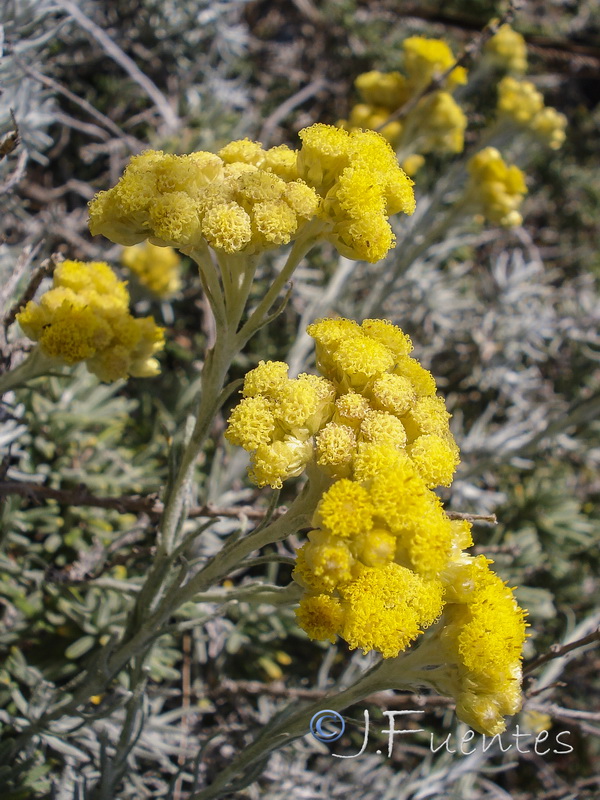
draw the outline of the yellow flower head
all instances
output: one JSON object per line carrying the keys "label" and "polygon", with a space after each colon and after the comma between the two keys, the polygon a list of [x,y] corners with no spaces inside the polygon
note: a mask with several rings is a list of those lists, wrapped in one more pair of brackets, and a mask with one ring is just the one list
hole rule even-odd
{"label": "yellow flower head", "polygon": [[250,476],[260,486],[269,485],[279,489],[284,479],[299,475],[313,455],[314,449],[311,437],[325,426],[333,414],[336,394],[334,386],[322,377],[304,374],[293,380],[287,377],[288,367],[284,362],[261,361],[257,367],[246,375],[242,392],[244,397],[231,413],[225,435],[232,444],[241,446],[248,451],[254,451],[252,458]]}
{"label": "yellow flower head", "polygon": [[398,120],[390,118],[391,111],[387,108],[383,106],[373,105],[366,103],[358,103],[351,108],[348,120],[341,120],[337,125],[345,130],[351,131],[357,129],[365,129],[377,130],[391,146],[395,148],[400,140],[403,128],[402,122]]}
{"label": "yellow flower head", "polygon": [[103,381],[112,381],[130,376],[147,377],[159,373],[158,362],[152,356],[164,346],[164,330],[156,326],[152,318],[134,319],[128,309],[129,297],[126,286],[104,262],[63,261],[55,270],[52,288],[41,297],[39,303],[31,301],[16,317],[26,335],[37,341],[44,355],[71,364],[86,360],[87,367]]}
{"label": "yellow flower head", "polygon": [[402,164],[402,168],[410,178],[415,176],[425,163],[425,159],[423,155],[416,153],[412,153],[403,160]]}
{"label": "yellow flower head", "polygon": [[366,653],[376,649],[386,658],[395,657],[409,645],[422,631],[433,623],[441,612],[443,605],[443,590],[439,581],[424,579],[398,564],[390,563],[383,567],[375,568],[363,567],[356,579],[342,585],[339,590],[343,612],[341,635],[348,643],[351,649],[360,648]]}
{"label": "yellow flower head", "polygon": [[323,199],[318,215],[329,228],[328,237],[345,257],[375,262],[381,259],[393,245],[395,240],[388,221],[388,216],[401,212],[412,215],[415,204],[412,182],[401,169],[389,144],[381,135],[372,131],[355,130],[350,133],[337,127],[318,124],[300,131],[302,146],[298,158],[298,173]]}
{"label": "yellow flower head", "polygon": [[165,298],[174,294],[181,288],[180,267],[181,260],[177,253],[170,247],[160,247],[146,242],[145,244],[126,247],[121,254],[121,263],[135,274],[142,285],[158,297]]}
{"label": "yellow flower head", "polygon": [[410,441],[425,434],[434,434],[445,437],[449,435],[449,420],[451,416],[446,409],[445,401],[440,396],[425,396],[417,399],[403,419],[403,423]]}
{"label": "yellow flower head", "polygon": [[468,169],[471,177],[468,191],[482,213],[490,222],[507,227],[514,227],[521,224],[522,218],[518,210],[524,196],[527,192],[524,175],[520,169],[514,165],[509,166],[505,163],[497,149],[488,146],[472,157],[468,163]]}
{"label": "yellow flower head", "polygon": [[257,448],[262,444],[270,443],[275,427],[275,417],[273,413],[273,403],[263,396],[258,395],[244,398],[233,410],[229,418],[225,436],[231,444],[240,446],[249,451]]}
{"label": "yellow flower head", "polygon": [[360,440],[362,441],[390,445],[399,449],[403,449],[406,446],[407,438],[405,429],[401,421],[390,413],[370,410],[360,426]]}
{"label": "yellow flower head", "polygon": [[[315,339],[318,368],[325,377],[303,374],[296,379],[288,378],[288,366],[283,362],[263,361],[246,375],[242,392],[245,399],[231,412],[225,437],[232,443],[253,452],[251,477],[262,485],[278,486],[287,477],[298,475],[310,460],[332,479],[350,478],[367,483],[384,472],[403,466],[425,490],[427,486],[447,485],[458,462],[458,450],[448,428],[448,415],[443,399],[434,395],[436,389],[434,377],[409,355],[413,344],[402,330],[387,320],[365,320],[361,325],[349,319],[321,319],[307,327],[307,332]],[[408,457],[406,449],[410,444],[413,460]],[[269,468],[268,457],[274,461]]]}
{"label": "yellow flower head", "polygon": [[544,102],[542,94],[535,88],[534,84],[528,81],[520,81],[510,76],[506,76],[498,83],[498,111],[521,125],[526,125],[530,123],[538,112],[544,108]]}
{"label": "yellow flower head", "polygon": [[524,37],[516,31],[508,24],[503,24],[498,30],[486,43],[484,47],[484,53],[488,60],[501,69],[514,74],[524,74],[527,70],[527,47]]}
{"label": "yellow flower head", "polygon": [[301,474],[304,470],[313,453],[313,448],[311,443],[307,441],[302,441],[290,436],[267,443],[260,444],[252,454],[249,476],[257,486],[262,487],[268,485],[275,489],[281,488],[283,481]]}
{"label": "yellow flower head", "polygon": [[417,398],[415,387],[411,380],[406,377],[389,373],[385,373],[372,384],[371,395],[375,407],[390,414],[401,417],[407,413],[415,403]]}
{"label": "yellow flower head", "polygon": [[289,243],[317,212],[321,199],[314,189],[298,178],[295,152],[283,146],[264,151],[259,143],[246,139],[229,143],[217,154],[201,152],[178,156],[156,151],[148,151],[132,158],[116,186],[106,192],[99,193],[90,203],[90,229],[93,234],[103,234],[113,241],[126,245],[133,245],[146,239],[156,245],[180,247],[198,247],[203,239],[213,248],[230,254],[242,252],[250,254]]}
{"label": "yellow flower head", "polygon": [[400,328],[392,323],[388,320],[372,319],[365,319],[360,326],[364,334],[386,346],[390,350],[394,356],[404,356],[409,355],[413,348],[412,343],[408,335],[403,332]]}
{"label": "yellow flower head", "polygon": [[[404,59],[404,67],[411,83],[421,86],[427,85],[433,78],[439,76],[455,63],[455,58],[448,44],[443,40],[414,36],[403,41]],[[446,87],[450,89],[467,82],[467,71],[462,67],[458,66],[451,72],[446,80]]]}
{"label": "yellow flower head", "polygon": [[293,150],[286,145],[279,145],[264,151],[262,166],[276,175],[286,181],[296,181],[298,178],[297,161],[297,152]]}
{"label": "yellow flower head", "polygon": [[530,127],[532,132],[545,144],[553,150],[560,149],[566,138],[565,130],[567,126],[567,119],[565,115],[559,112],[554,107],[545,107],[533,117]]}
{"label": "yellow flower head", "polygon": [[261,394],[273,398],[281,385],[287,381],[289,367],[285,362],[263,361],[261,360],[257,367],[247,373],[244,380],[243,391],[244,397],[252,397]]}
{"label": "yellow flower head", "polygon": [[356,431],[360,426],[362,421],[370,410],[369,400],[357,392],[351,391],[338,398],[335,404],[335,410],[333,418],[333,422],[349,427]]}
{"label": "yellow flower head", "polygon": [[312,640],[328,640],[333,643],[340,628],[342,620],[342,612],[339,600],[327,594],[313,595],[305,594],[301,599],[299,607],[295,612],[298,624]]}
{"label": "yellow flower head", "polygon": [[467,117],[449,92],[443,91],[437,91],[423,98],[409,115],[406,120],[406,127],[412,131],[411,142],[411,147],[423,154],[432,153],[460,153],[464,148],[464,134],[467,124]]}
{"label": "yellow flower head", "polygon": [[344,479],[335,482],[324,494],[317,508],[313,522],[315,526],[325,528],[334,535],[343,539],[351,538],[363,533],[369,532],[373,526],[373,517],[375,509],[365,488],[355,481]]}
{"label": "yellow flower head", "polygon": [[239,162],[256,166],[260,166],[263,161],[265,153],[260,143],[246,139],[233,141],[221,149],[218,154],[221,159],[227,164]]}
{"label": "yellow flower head", "polygon": [[397,538],[384,529],[378,528],[367,532],[359,534],[351,541],[351,550],[356,559],[364,565],[368,567],[382,567],[394,560],[397,544]]}
{"label": "yellow flower head", "polygon": [[306,565],[314,579],[319,581],[323,590],[330,593],[338,587],[351,579],[354,560],[347,543],[325,531],[316,530],[310,532],[308,543],[304,545],[302,549]]}
{"label": "yellow flower head", "polygon": [[405,77],[398,72],[384,73],[374,70],[359,75],[355,81],[355,86],[365,103],[374,106],[380,106],[389,111],[394,111],[402,105],[409,99],[410,93]]}
{"label": "yellow flower head", "polygon": [[334,422],[330,422],[319,432],[315,439],[315,448],[316,462],[330,477],[338,479],[348,476],[351,472],[352,462],[356,449],[357,440],[355,432],[351,427]]}
{"label": "yellow flower head", "polygon": [[430,488],[441,486],[450,486],[455,471],[459,463],[457,448],[452,440],[433,434],[420,436],[408,447],[407,451],[425,483]]}
{"label": "yellow flower head", "polygon": [[[444,616],[446,621],[441,638],[448,659],[458,666],[458,680],[451,689],[457,700],[457,714],[466,722],[482,733],[494,735],[505,730],[504,716],[515,713],[521,708],[521,655],[526,633],[525,613],[518,605],[512,592],[489,567],[486,558],[469,559],[462,569],[469,574],[469,586],[463,602],[448,604]],[[461,580],[465,586],[465,576]]]}

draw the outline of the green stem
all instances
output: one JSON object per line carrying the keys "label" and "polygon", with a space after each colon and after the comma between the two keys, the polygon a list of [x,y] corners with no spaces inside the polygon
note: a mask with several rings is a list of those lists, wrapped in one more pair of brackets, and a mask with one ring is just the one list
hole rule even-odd
{"label": "green stem", "polygon": [[51,373],[58,366],[62,366],[62,363],[48,357],[44,355],[39,346],[36,346],[18,366],[10,371],[0,375],[0,397],[7,392],[25,385],[34,379]]}
{"label": "green stem", "polygon": [[317,505],[330,481],[315,470],[315,475],[307,483],[301,493],[283,516],[264,528],[234,542],[230,547],[226,545],[215,557],[186,584],[178,591],[177,606],[193,599],[195,595],[204,591],[228,575],[236,565],[254,551],[287,538],[291,534],[311,525],[311,520]]}
{"label": "green stem", "polygon": [[[287,745],[310,732],[310,723],[314,715],[325,709],[339,712],[363,700],[373,693],[391,688],[411,690],[426,683],[422,669],[424,659],[417,650],[403,655],[395,659],[381,661],[364,674],[351,686],[335,694],[325,696],[310,703],[290,714],[285,711],[270,725],[265,726],[263,731],[250,746],[243,750],[237,758],[224,770],[215,779],[209,787],[191,796],[188,800],[213,800],[243,787],[252,780],[251,768],[265,759],[270,753]],[[246,773],[249,779],[239,781],[241,785],[231,786],[233,779]],[[387,665],[390,661],[395,662],[394,676],[390,684],[390,671]]]}
{"label": "green stem", "polygon": [[241,349],[247,342],[265,323],[268,313],[300,262],[318,240],[324,224],[318,222],[308,224],[304,234],[295,241],[291,249],[285,264],[280,272],[274,280],[270,288],[239,332],[238,339]]}

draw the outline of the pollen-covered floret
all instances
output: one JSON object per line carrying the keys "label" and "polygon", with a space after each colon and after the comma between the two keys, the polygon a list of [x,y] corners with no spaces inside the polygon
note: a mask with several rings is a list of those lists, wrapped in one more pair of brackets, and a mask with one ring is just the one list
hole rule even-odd
{"label": "pollen-covered floret", "polygon": [[312,444],[308,441],[303,441],[290,436],[286,436],[282,439],[276,439],[269,443],[262,443],[252,452],[249,476],[257,486],[262,487],[269,485],[274,489],[281,488],[284,480],[300,475],[304,470],[313,453]]}
{"label": "pollen-covered floret", "polygon": [[377,568],[362,567],[356,580],[341,585],[339,591],[343,613],[342,636],[348,643],[351,649],[360,648],[366,653],[376,649],[386,658],[395,657],[409,645],[423,630],[431,625],[441,613],[443,605],[443,590],[440,581],[424,579],[398,564],[390,563],[383,567]]}
{"label": "pollen-covered floret", "polygon": [[359,435],[359,441],[390,445],[399,449],[404,449],[407,441],[406,431],[401,421],[395,416],[384,411],[378,411],[370,410],[361,423]]}
{"label": "pollen-covered floret", "polygon": [[[457,713],[461,719],[483,734],[494,735],[505,730],[504,716],[516,713],[521,708],[521,655],[526,633],[525,613],[518,605],[512,591],[489,567],[489,561],[482,556],[476,558],[464,557],[458,569],[449,568],[443,579],[452,591],[445,590],[451,602],[447,605],[444,615],[445,624],[441,636],[441,645],[448,661],[456,665],[457,677],[442,689],[456,696]],[[457,583],[462,587],[457,595],[454,590]]]}
{"label": "pollen-covered floret", "polygon": [[375,510],[367,490],[357,482],[343,479],[335,482],[324,494],[317,508],[313,521],[314,526],[326,528],[340,538],[347,539],[370,531],[373,526],[373,517]]}
{"label": "pollen-covered floret", "polygon": [[335,403],[335,409],[332,421],[349,427],[356,431],[359,427],[370,410],[369,400],[361,394],[353,391],[349,391],[337,399]]}
{"label": "pollen-covered floret", "polygon": [[378,409],[399,417],[404,416],[416,402],[417,396],[414,385],[410,379],[406,377],[389,373],[383,373],[373,384],[370,392],[374,406]]}
{"label": "pollen-covered floret", "polygon": [[356,433],[351,427],[334,422],[330,422],[315,436],[315,455],[317,465],[330,477],[338,479],[350,475],[357,442]]}
{"label": "pollen-covered floret", "polygon": [[91,262],[65,261],[54,270],[53,288],[44,293],[38,303],[30,301],[16,317],[26,335],[38,342],[43,354],[71,365],[84,360],[89,370],[107,382],[130,376],[145,377],[156,375],[160,368],[153,355],[164,346],[164,330],[156,326],[152,317],[136,319],[131,316],[128,309],[129,297],[126,287],[105,262]]}
{"label": "pollen-covered floret", "polygon": [[450,486],[455,471],[458,465],[459,459],[456,446],[452,440],[435,434],[428,434],[417,437],[407,449],[408,454],[418,470],[426,485],[430,488],[441,486]]}
{"label": "pollen-covered floret", "polygon": [[311,639],[318,640],[329,640],[333,643],[341,625],[343,614],[339,600],[327,594],[313,595],[304,594],[295,612],[298,623]]}
{"label": "pollen-covered floret", "polygon": [[275,429],[275,417],[273,413],[273,404],[266,397],[260,396],[245,397],[233,410],[229,418],[225,436],[231,444],[240,446],[247,450],[257,449],[259,445],[268,443]]}

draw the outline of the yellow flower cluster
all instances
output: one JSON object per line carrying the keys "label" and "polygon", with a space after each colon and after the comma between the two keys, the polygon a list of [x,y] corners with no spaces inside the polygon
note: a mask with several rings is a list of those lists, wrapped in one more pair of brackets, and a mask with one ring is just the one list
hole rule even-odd
{"label": "yellow flower cluster", "polygon": [[244,140],[230,143],[217,155],[203,151],[181,156],[150,150],[132,158],[116,186],[108,191],[99,193],[90,203],[90,229],[93,234],[102,234],[119,244],[132,245],[147,239],[160,246],[184,247],[197,245],[203,239],[214,248],[230,253],[243,251],[251,253],[288,243],[297,236],[303,226],[317,211],[319,199],[315,192],[297,177],[290,179],[296,154],[287,148],[276,148],[277,152],[264,151],[258,143]]}
{"label": "yellow flower cluster", "polygon": [[129,311],[129,295],[126,287],[105,262],[81,262],[67,260],[58,265],[54,273],[53,287],[42,295],[39,302],[30,301],[16,317],[25,334],[38,343],[45,356],[70,364],[85,361],[88,369],[102,380],[108,382],[129,376],[146,377],[158,374],[159,366],[153,355],[164,346],[164,330],[156,325],[152,317],[133,318]]}
{"label": "yellow flower cluster", "polygon": [[488,40],[484,47],[484,54],[486,58],[493,66],[513,74],[524,74],[527,70],[527,46],[524,38],[508,24],[504,24],[498,29],[497,33]]}
{"label": "yellow flower cluster", "polygon": [[408,458],[428,488],[449,485],[458,462],[458,450],[448,427],[449,416],[442,398],[437,397],[434,377],[409,355],[412,349],[410,339],[397,327],[384,320],[365,320],[362,325],[347,319],[323,319],[309,326],[307,331],[316,341],[317,366],[324,377],[302,375],[293,381],[287,377],[287,364],[280,362],[262,362],[246,376],[242,392],[245,397],[232,411],[226,432],[227,440],[252,452],[252,478],[258,485],[279,487],[286,478],[300,474],[310,460],[331,479],[351,477],[361,480],[380,470],[379,462],[393,464],[399,451]]}
{"label": "yellow flower cluster", "polygon": [[180,268],[181,260],[177,253],[170,247],[160,247],[149,242],[124,248],[121,257],[121,263],[135,274],[141,284],[158,297],[166,298],[176,293],[181,287]]}
{"label": "yellow flower cluster", "polygon": [[261,361],[257,367],[246,375],[242,392],[244,397],[231,413],[225,435],[229,442],[252,452],[251,478],[259,486],[269,485],[273,488],[281,488],[283,480],[301,474],[312,457],[314,448],[312,438],[332,413],[336,390],[329,381],[314,375],[302,374],[296,379],[288,379],[288,366],[283,362]]}
{"label": "yellow flower cluster", "polygon": [[526,634],[525,612],[518,606],[512,591],[489,567],[490,561],[484,556],[473,557],[462,554],[453,559],[441,578],[446,590],[447,604],[444,611],[443,626],[440,636],[440,655],[448,666],[439,688],[455,696],[458,716],[473,728],[487,734],[494,735],[505,730],[504,716],[517,713],[521,707],[521,653]]}
{"label": "yellow flower cluster", "polygon": [[348,119],[340,122],[341,127],[351,130],[362,128],[377,129],[394,147],[413,154],[404,157],[403,168],[411,175],[423,164],[422,154],[433,153],[460,153],[464,146],[464,133],[467,123],[466,116],[450,93],[458,85],[466,83],[467,73],[463,67],[457,67],[447,76],[443,90],[426,95],[406,116],[403,121],[388,119],[401,107],[426,87],[432,79],[441,75],[456,61],[451,50],[445,41],[414,36],[406,39],[403,43],[405,76],[399,72],[383,73],[376,70],[359,75],[355,83],[362,101],[352,108]]}
{"label": "yellow flower cluster", "polygon": [[413,183],[399,166],[394,152],[388,142],[379,134],[373,131],[346,131],[334,126],[316,124],[299,132],[303,145],[298,155],[298,170],[303,179],[317,191],[322,200],[319,216],[326,226],[326,235],[342,255],[352,259],[359,259],[374,263],[383,258],[396,241],[388,220],[389,216],[402,212],[409,215],[415,211]]}
{"label": "yellow flower cluster", "polygon": [[386,658],[396,657],[441,616],[443,623],[440,650],[444,670],[434,670],[438,687],[456,697],[459,717],[483,732],[497,732],[503,727],[502,715],[515,713],[520,703],[520,658],[525,629],[524,616],[506,585],[489,569],[487,558],[472,558],[464,551],[473,544],[469,523],[449,518],[433,488],[450,484],[458,462],[458,449],[448,427],[449,416],[432,375],[411,357],[412,343],[403,331],[386,320],[319,319],[307,331],[315,339],[317,366],[323,377],[303,375],[293,381],[284,362],[262,362],[245,377],[242,401],[232,410],[225,436],[252,453],[251,478],[259,485],[281,486],[285,478],[298,475],[309,463],[332,481],[315,508],[308,540],[298,551],[293,578],[305,589],[296,613],[298,622],[312,639],[333,641],[340,635],[352,649],[376,650]]}
{"label": "yellow flower cluster", "polygon": [[519,226],[522,222],[522,217],[518,210],[527,191],[524,173],[515,165],[508,166],[496,148],[486,147],[471,158],[468,164],[470,179],[467,195],[475,205],[479,213],[483,214],[489,221],[507,228]]}
{"label": "yellow flower cluster", "polygon": [[458,450],[448,427],[449,416],[442,398],[437,396],[434,377],[409,355],[413,345],[401,329],[384,320],[366,320],[360,325],[347,319],[328,319],[315,322],[307,329],[316,342],[317,367],[335,386],[337,396],[333,416],[315,437],[315,464],[336,481],[324,494],[316,510],[308,542],[299,550],[294,578],[306,589],[297,612],[299,624],[313,638],[333,640],[339,634],[352,648],[375,649],[387,658],[396,656],[440,616],[443,606],[443,586],[438,577],[448,563],[456,533],[432,487],[449,484],[458,463]]}
{"label": "yellow flower cluster", "polygon": [[519,81],[507,75],[498,83],[498,109],[501,118],[507,118],[518,125],[526,128],[553,150],[559,149],[565,141],[566,136],[565,131],[567,123],[566,117],[555,109],[544,105],[543,95],[535,88],[534,84],[528,81]]}
{"label": "yellow flower cluster", "polygon": [[213,248],[230,254],[241,252],[250,254],[286,244],[299,237],[310,220],[317,219],[323,231],[347,257],[375,261],[383,257],[395,242],[387,217],[400,211],[410,214],[415,210],[412,183],[399,167],[393,152],[383,137],[371,131],[349,134],[327,125],[314,125],[299,132],[303,143],[299,153],[283,145],[266,150],[258,143],[247,139],[231,142],[216,155],[205,151],[179,156],[150,150],[132,158],[116,186],[97,195],[90,203],[90,230],[120,244],[133,245],[146,239],[159,246],[194,247],[205,241]]}
{"label": "yellow flower cluster", "polygon": [[[411,85],[418,85],[422,88],[428,85],[433,78],[437,78],[449,69],[456,61],[451,49],[445,41],[437,39],[429,39],[424,37],[414,36],[403,41],[404,61],[404,67]],[[467,72],[464,67],[458,66],[451,71],[446,79],[446,86],[451,92],[456,86],[467,84]]]}

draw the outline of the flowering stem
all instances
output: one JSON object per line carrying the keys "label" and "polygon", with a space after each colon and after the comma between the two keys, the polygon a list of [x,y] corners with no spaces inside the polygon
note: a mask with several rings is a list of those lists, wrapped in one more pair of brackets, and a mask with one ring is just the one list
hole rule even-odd
{"label": "flowering stem", "polygon": [[294,501],[287,512],[269,525],[236,541],[229,548],[226,544],[222,550],[179,591],[176,604],[180,605],[190,600],[229,574],[236,565],[254,551],[284,539],[303,528],[310,527],[312,516],[320,499],[329,482],[326,477],[319,475],[315,472],[314,477],[307,482],[302,491]]}
{"label": "flowering stem", "polygon": [[[241,752],[239,756],[222,772],[218,775],[210,786],[199,792],[190,796],[189,800],[212,800],[230,792],[242,788],[252,780],[240,779],[236,785],[230,786],[235,777],[246,773],[252,775],[250,768],[265,759],[270,753],[283,747],[309,733],[311,721],[314,715],[325,709],[339,712],[363,700],[371,694],[390,688],[389,678],[385,669],[386,661],[380,661],[363,675],[351,686],[335,694],[320,698],[302,707],[294,713],[289,713],[291,706],[284,710],[273,723],[265,727],[252,744]],[[394,688],[413,689],[423,684],[420,658],[418,650],[387,661],[394,661],[398,676],[393,683]]]}
{"label": "flowering stem", "polygon": [[46,375],[52,371],[53,367],[60,363],[46,357],[38,346],[33,349],[24,360],[15,368],[5,373],[0,376],[0,397],[7,392],[14,389],[27,384],[34,379]]}
{"label": "flowering stem", "polygon": [[322,223],[310,223],[307,227],[303,235],[294,242],[285,264],[260,302],[238,334],[240,350],[247,342],[268,320],[268,313],[285,285],[288,281],[302,259],[317,242],[322,230]]}

